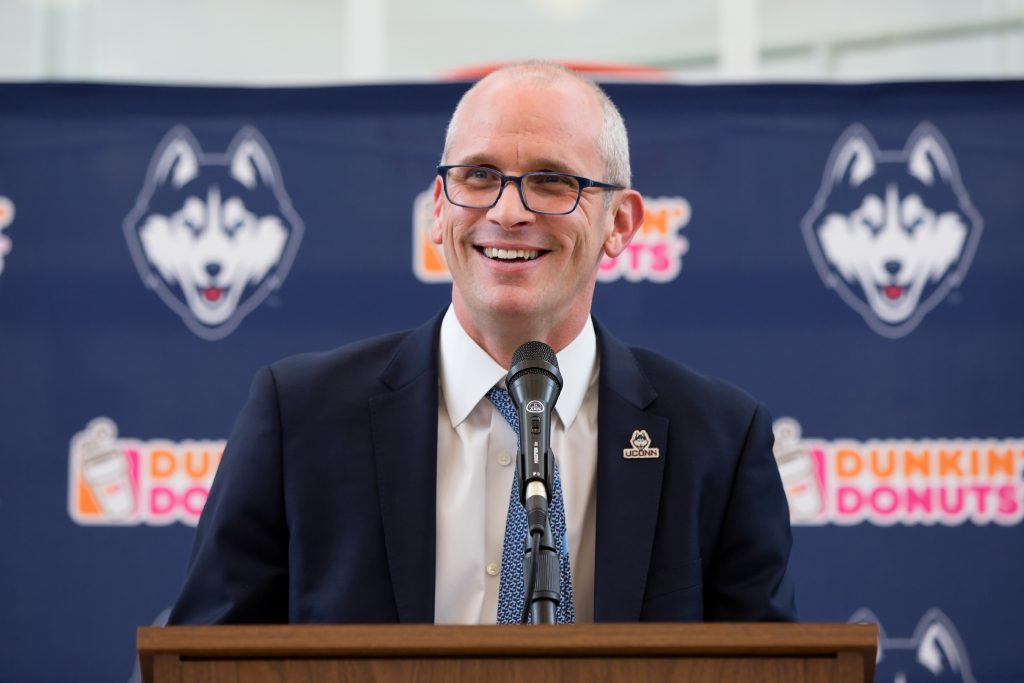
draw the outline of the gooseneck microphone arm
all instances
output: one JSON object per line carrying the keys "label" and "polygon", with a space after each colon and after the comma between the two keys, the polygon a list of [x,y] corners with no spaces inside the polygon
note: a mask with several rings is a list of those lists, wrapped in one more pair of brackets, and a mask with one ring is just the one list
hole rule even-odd
{"label": "gooseneck microphone arm", "polygon": [[560,578],[557,548],[551,533],[548,512],[553,482],[554,456],[550,447],[551,414],[563,384],[554,351],[545,343],[533,341],[521,345],[514,354],[505,383],[519,416],[519,450],[517,464],[517,476],[520,487],[520,498],[526,513],[530,542],[524,548],[524,577],[527,591],[522,622],[526,622],[528,612],[534,624],[554,623],[560,596]]}

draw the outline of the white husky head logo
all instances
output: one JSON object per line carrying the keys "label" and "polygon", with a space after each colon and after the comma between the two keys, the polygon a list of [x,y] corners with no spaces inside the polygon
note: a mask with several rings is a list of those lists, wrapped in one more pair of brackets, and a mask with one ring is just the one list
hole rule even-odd
{"label": "white husky head logo", "polygon": [[931,681],[946,681],[950,683],[975,683],[967,652],[959,633],[950,619],[939,609],[930,609],[921,618],[911,638],[893,638],[888,636],[878,619],[870,609],[860,608],[850,619],[850,623],[876,623],[879,627],[879,639],[875,680],[879,683],[925,683]]}
{"label": "white husky head logo", "polygon": [[981,234],[982,221],[962,184],[954,156],[940,132],[928,123],[922,123],[911,135],[903,150],[880,150],[869,132],[858,123],[848,128],[836,144],[826,166],[822,186],[802,224],[803,235],[820,276],[881,335],[895,339],[906,335],[965,277]]}
{"label": "white husky head logo", "polygon": [[266,140],[252,127],[243,127],[232,140],[225,154],[205,154],[187,127],[177,126],[167,134],[154,153],[145,182],[133,211],[125,218],[124,231],[135,262],[141,276],[199,337],[210,340],[224,338],[285,279],[300,242],[303,226],[285,191],[278,165]]}

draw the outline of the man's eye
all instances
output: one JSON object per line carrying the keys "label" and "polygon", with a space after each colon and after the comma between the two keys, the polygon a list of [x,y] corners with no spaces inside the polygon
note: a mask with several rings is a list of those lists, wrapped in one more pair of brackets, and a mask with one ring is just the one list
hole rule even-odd
{"label": "man's eye", "polygon": [[494,172],[480,168],[478,169],[463,169],[463,173],[459,175],[458,180],[461,182],[470,183],[478,185],[496,182],[497,176]]}
{"label": "man's eye", "polygon": [[576,183],[573,179],[563,175],[555,174],[543,174],[541,175],[533,176],[534,180],[537,184],[552,185],[559,185],[572,186]]}
{"label": "man's eye", "polygon": [[550,173],[539,173],[525,177],[529,191],[548,194],[557,194],[558,196],[575,194],[578,190],[578,183],[573,177],[562,174]]}

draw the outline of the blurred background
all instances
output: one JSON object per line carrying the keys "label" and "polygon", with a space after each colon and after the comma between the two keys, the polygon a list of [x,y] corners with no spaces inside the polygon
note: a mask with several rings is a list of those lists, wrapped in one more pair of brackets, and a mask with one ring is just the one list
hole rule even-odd
{"label": "blurred background", "polygon": [[174,0],[3,0],[0,4],[0,80],[74,80],[187,84],[282,85],[431,80],[468,66],[526,58],[641,65],[659,69],[671,80],[819,81],[1005,78],[1024,74],[1024,3],[1019,0],[750,0],[630,0],[524,0],[502,4],[469,0]]}
{"label": "blurred background", "polygon": [[[739,384],[765,402],[789,436],[776,456],[796,483],[822,495],[794,519],[794,566],[801,617],[812,622],[878,617],[888,635],[879,681],[933,681],[936,661],[949,680],[1019,683],[1024,677],[1019,651],[1024,601],[1024,422],[1024,308],[1024,192],[1024,0],[518,0],[0,0],[0,504],[5,540],[0,546],[0,682],[134,680],[136,626],[162,623],[182,581],[199,505],[156,493],[206,492],[215,467],[185,474],[192,453],[219,454],[257,368],[278,358],[416,325],[451,300],[446,268],[425,238],[432,184],[446,121],[467,80],[494,64],[527,58],[553,59],[583,67],[605,82],[630,126],[636,183],[648,200],[650,221],[636,261],[621,260],[601,287],[594,312],[623,338]],[[267,207],[294,207],[289,252],[278,256],[273,287],[258,286],[229,327],[209,335],[139,253],[134,226],[152,195],[147,168],[183,138],[214,167],[238,139],[254,140],[281,170]],[[899,181],[913,141],[925,141],[953,172],[940,183],[934,205],[959,212],[972,237],[905,330],[893,334],[829,274],[809,232],[831,190],[823,180],[844,175],[828,165],[853,137],[876,152],[880,175]],[[995,449],[1010,470],[915,479],[891,473],[855,481],[856,510],[838,510],[835,469],[839,450],[921,452]],[[127,514],[109,514],[90,497],[83,437],[97,425],[117,430],[100,444],[127,461],[137,505]],[[976,507],[924,515],[903,494],[920,484],[929,495],[976,493]],[[178,460],[173,474],[148,477],[169,452]],[[649,265],[668,252],[671,273]]]}

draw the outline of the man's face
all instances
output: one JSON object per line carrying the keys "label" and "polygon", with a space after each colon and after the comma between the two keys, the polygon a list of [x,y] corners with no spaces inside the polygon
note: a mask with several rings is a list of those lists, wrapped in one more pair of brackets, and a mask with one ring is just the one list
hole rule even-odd
{"label": "man's face", "polygon": [[[508,183],[497,204],[490,209],[466,209],[447,202],[439,178],[435,185],[435,221],[431,234],[433,242],[443,245],[447,264],[454,280],[453,301],[465,325],[465,315],[478,324],[495,316],[516,317],[549,327],[584,318],[589,311],[601,252],[616,254],[626,246],[613,218],[618,201],[606,206],[603,191],[585,190],[574,213],[555,216],[536,214],[524,208],[515,184]],[[510,176],[538,170],[560,171],[604,181],[605,167],[595,146],[602,123],[602,112],[594,94],[569,80],[540,84],[531,80],[497,80],[480,85],[465,103],[445,163],[490,166]],[[537,252],[536,258],[511,260],[494,257],[492,249]]]}

